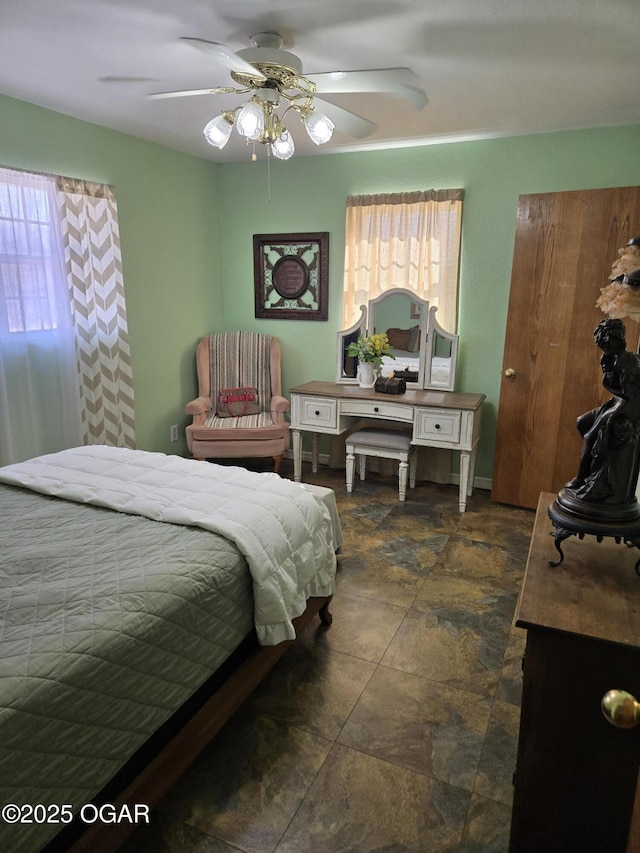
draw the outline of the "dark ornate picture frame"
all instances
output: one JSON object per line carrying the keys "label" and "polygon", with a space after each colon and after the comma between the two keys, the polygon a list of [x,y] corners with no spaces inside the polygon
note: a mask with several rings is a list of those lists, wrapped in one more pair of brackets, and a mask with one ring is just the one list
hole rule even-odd
{"label": "dark ornate picture frame", "polygon": [[328,258],[329,232],[312,233],[272,234],[253,235],[254,262],[255,318],[318,320],[328,320]]}

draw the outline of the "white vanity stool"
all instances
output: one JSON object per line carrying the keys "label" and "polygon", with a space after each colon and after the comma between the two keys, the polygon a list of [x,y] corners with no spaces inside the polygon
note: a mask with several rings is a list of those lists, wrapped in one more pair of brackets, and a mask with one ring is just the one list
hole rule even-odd
{"label": "white vanity stool", "polygon": [[361,481],[365,480],[366,456],[380,457],[399,460],[399,501],[405,501],[407,486],[407,475],[409,475],[409,484],[411,488],[415,487],[417,456],[417,447],[411,444],[411,433],[402,431],[371,428],[365,428],[352,433],[346,440],[346,488],[348,493],[352,493],[355,464],[355,455],[359,456],[359,474]]}

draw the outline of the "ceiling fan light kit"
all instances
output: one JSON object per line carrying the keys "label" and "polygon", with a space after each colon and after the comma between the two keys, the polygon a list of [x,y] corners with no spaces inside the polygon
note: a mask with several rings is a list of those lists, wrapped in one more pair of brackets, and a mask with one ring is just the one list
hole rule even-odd
{"label": "ceiling fan light kit", "polygon": [[[262,47],[239,52],[238,56],[247,62],[252,61],[256,71],[251,73],[232,71],[231,75],[235,82],[248,88],[234,91],[238,94],[255,91],[250,100],[235,110],[235,121],[230,123],[226,117],[222,123],[218,122],[220,116],[208,123],[204,130],[205,136],[212,145],[221,148],[229,141],[231,128],[234,123],[239,134],[250,140],[270,146],[270,152],[278,159],[287,160],[293,155],[295,148],[294,141],[284,122],[287,113],[292,110],[298,113],[311,140],[318,145],[328,142],[332,136],[334,125],[330,118],[315,110],[312,96],[316,89],[315,84],[301,76],[302,66],[296,56],[272,47]],[[281,99],[288,103],[281,118],[276,112],[281,104]]]}
{"label": "ceiling fan light kit", "polygon": [[[411,100],[418,109],[426,103],[426,95],[417,85],[417,79],[408,68],[395,68],[353,71],[339,71],[303,76],[301,59],[282,49],[283,39],[278,33],[264,32],[250,36],[253,47],[233,53],[228,46],[187,36],[183,40],[215,58],[229,69],[231,78],[240,88],[227,87],[155,93],[152,98],[167,98],[205,94],[251,94],[250,100],[234,109],[224,111],[207,123],[203,130],[206,140],[220,150],[228,143],[233,127],[249,141],[262,143],[277,159],[289,159],[295,151],[294,141],[285,123],[286,115],[292,111],[298,114],[310,139],[318,146],[331,140],[336,123],[346,132],[359,139],[367,136],[376,128],[375,124],[331,102],[326,102],[324,114],[316,109],[316,100],[321,100],[323,94],[343,94],[351,92],[384,92],[394,97]],[[286,104],[281,115],[276,111]]]}
{"label": "ceiling fan light kit", "polygon": [[[208,123],[203,131],[208,142],[221,149],[228,141],[234,124],[238,133],[250,140],[259,142],[271,146],[271,153],[280,159],[287,159],[293,154],[294,144],[291,136],[284,122],[285,115],[291,110],[298,112],[302,122],[311,140],[317,145],[324,144],[331,139],[335,125],[329,117],[315,110],[308,95],[291,95],[271,89],[264,88],[259,90],[248,102],[232,111],[225,111]],[[280,95],[290,102],[282,117],[277,116],[276,111],[280,104]],[[296,101],[301,97],[305,100],[302,104]]]}

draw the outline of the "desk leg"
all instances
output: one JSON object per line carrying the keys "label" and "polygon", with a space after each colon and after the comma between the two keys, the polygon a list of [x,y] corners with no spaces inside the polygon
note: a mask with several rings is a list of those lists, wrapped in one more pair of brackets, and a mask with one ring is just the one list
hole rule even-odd
{"label": "desk leg", "polygon": [[476,444],[470,454],[469,475],[468,485],[467,496],[471,496],[473,491],[473,487],[478,444]]}
{"label": "desk leg", "polygon": [[459,511],[464,512],[466,508],[466,499],[472,495],[476,456],[477,454],[477,443],[471,451],[460,451],[460,473],[459,496]]}
{"label": "desk leg", "polygon": [[468,494],[470,494],[469,489],[470,459],[471,454],[467,451],[460,451],[460,472],[459,495],[459,511],[464,512],[466,508],[466,499]]}
{"label": "desk leg", "polygon": [[296,428],[291,430],[292,435],[294,470],[294,482],[301,482],[302,476],[302,432]]}
{"label": "desk leg", "polygon": [[314,432],[312,435],[312,471],[315,475],[318,470],[319,446],[319,434]]}

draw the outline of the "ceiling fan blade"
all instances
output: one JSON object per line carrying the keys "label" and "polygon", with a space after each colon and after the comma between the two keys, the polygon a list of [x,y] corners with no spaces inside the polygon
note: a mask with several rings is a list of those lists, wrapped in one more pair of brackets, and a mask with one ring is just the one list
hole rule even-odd
{"label": "ceiling fan blade", "polygon": [[368,136],[376,129],[377,125],[342,107],[336,105],[322,98],[315,96],[314,103],[317,101],[321,103],[318,112],[322,113],[332,120],[338,130],[358,139]]}
{"label": "ceiling fan blade", "polygon": [[216,88],[198,89],[161,92],[153,93],[147,96],[151,99],[164,99],[212,94],[225,94],[234,93],[238,90],[228,87],[220,87]]}
{"label": "ceiling fan blade", "polygon": [[379,93],[388,93],[393,96],[411,101],[418,110],[427,103],[426,93],[421,89],[419,79],[409,68],[389,68],[385,69],[360,70],[343,72],[339,71],[305,75],[310,80],[316,84],[318,94]]}
{"label": "ceiling fan blade", "polygon": [[224,44],[193,37],[181,37],[183,41],[187,42],[203,52],[215,58],[223,65],[230,70],[243,74],[249,74],[254,77],[266,79],[255,67],[240,57]]}
{"label": "ceiling fan blade", "polygon": [[146,83],[153,82],[160,82],[157,78],[137,76],[127,76],[108,75],[97,78],[98,82],[103,83],[129,83],[142,82]]}
{"label": "ceiling fan blade", "polygon": [[420,110],[429,102],[425,91],[419,87],[409,86],[402,86],[394,95],[400,99],[401,99],[410,101],[416,110]]}

